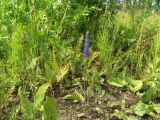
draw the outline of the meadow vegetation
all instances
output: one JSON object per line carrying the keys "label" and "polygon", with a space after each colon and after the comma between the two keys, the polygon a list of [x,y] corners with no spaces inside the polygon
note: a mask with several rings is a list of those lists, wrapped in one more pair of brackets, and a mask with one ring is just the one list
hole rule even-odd
{"label": "meadow vegetation", "polygon": [[[88,119],[125,120],[156,120],[160,119],[160,17],[158,3],[151,7],[150,1],[133,3],[127,2],[121,3],[117,3],[110,0],[107,4],[102,0],[11,0],[2,0],[0,3],[0,119],[5,120],[57,120]],[[83,56],[84,39],[87,31],[89,31],[90,47],[90,56]],[[67,101],[70,101],[71,111],[77,106],[84,111],[79,110],[72,115],[65,106]],[[87,118],[87,111],[84,107],[88,106],[93,109]]]}

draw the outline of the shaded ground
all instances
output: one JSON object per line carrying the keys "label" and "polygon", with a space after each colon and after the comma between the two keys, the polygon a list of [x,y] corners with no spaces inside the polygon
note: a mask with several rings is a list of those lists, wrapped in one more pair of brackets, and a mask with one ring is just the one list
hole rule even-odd
{"label": "shaded ground", "polygon": [[[107,113],[110,119],[111,120],[117,120],[119,119],[111,114],[114,113],[114,110],[117,109],[123,112],[124,111],[132,105],[134,105],[138,100],[138,98],[133,93],[126,91],[128,90],[116,88],[111,86],[105,86],[104,89],[105,89],[105,93],[104,95],[100,95],[93,91],[92,92],[89,97],[85,97],[85,102],[83,103],[74,103],[73,101],[69,100],[63,100],[63,98],[62,97],[68,94],[72,94],[74,91],[78,91],[82,93],[84,93],[80,90],[75,88],[76,89],[62,90],[57,90],[57,92],[55,92],[55,96],[57,100],[58,104],[59,116],[59,120],[106,120]],[[121,105],[120,105],[122,100],[125,100],[126,104],[125,103],[125,108],[122,109]],[[144,120],[150,120],[146,115]],[[108,104],[110,103],[114,103],[114,105],[112,106]],[[65,91],[60,93],[59,92],[59,91]],[[66,92],[67,91],[69,92]]]}

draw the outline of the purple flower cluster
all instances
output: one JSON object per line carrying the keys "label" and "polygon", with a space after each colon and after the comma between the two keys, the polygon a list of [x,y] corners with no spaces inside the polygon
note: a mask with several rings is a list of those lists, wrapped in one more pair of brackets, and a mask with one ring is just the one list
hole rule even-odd
{"label": "purple flower cluster", "polygon": [[90,55],[90,50],[89,52],[90,44],[89,31],[87,31],[85,36],[84,43],[83,55],[86,57],[89,57]]}

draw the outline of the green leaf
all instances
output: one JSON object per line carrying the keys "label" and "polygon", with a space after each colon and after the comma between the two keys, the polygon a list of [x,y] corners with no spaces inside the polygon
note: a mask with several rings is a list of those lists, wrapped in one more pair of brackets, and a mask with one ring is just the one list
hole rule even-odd
{"label": "green leaf", "polygon": [[46,100],[44,104],[44,110],[43,117],[44,115],[44,120],[57,120],[57,112],[58,114],[56,107],[56,100],[55,99],[50,97],[46,97]]}
{"label": "green leaf", "polygon": [[78,102],[84,102],[85,99],[84,98],[79,92],[75,92],[75,93],[64,96],[63,99],[72,100],[74,100]]}
{"label": "green leaf", "polygon": [[34,69],[36,67],[37,63],[36,62],[38,58],[34,58],[27,67],[27,69]]}
{"label": "green leaf", "polygon": [[117,105],[115,103],[114,101],[108,101],[107,103],[107,107],[111,108]]}
{"label": "green leaf", "polygon": [[152,116],[156,118],[159,118],[160,116],[159,117],[160,109],[160,104],[154,104],[148,105],[140,101],[137,105],[135,105],[134,109],[133,107],[133,112],[138,115],[141,116],[145,115],[146,114]]}
{"label": "green leaf", "polygon": [[105,120],[109,120],[109,114],[107,113],[104,115],[106,116]]}
{"label": "green leaf", "polygon": [[156,113],[160,114],[160,103],[158,104],[153,104],[153,107],[156,112]]}
{"label": "green leaf", "polygon": [[127,120],[127,118],[123,112],[118,110],[119,109],[115,109],[114,114],[113,112],[113,116],[115,116],[119,118],[120,119]]}
{"label": "green leaf", "polygon": [[45,96],[46,91],[48,88],[50,84],[48,83],[44,84],[43,85],[39,87],[38,91],[35,95],[34,100],[34,109],[37,109],[39,107]]}
{"label": "green leaf", "polygon": [[126,104],[125,100],[122,100],[120,104],[122,109],[124,109],[126,105]]}
{"label": "green leaf", "polygon": [[95,110],[99,113],[103,114],[103,110],[99,107],[95,107]]}
{"label": "green leaf", "polygon": [[139,102],[135,107],[133,110],[135,113],[136,114],[140,116],[144,116],[143,115],[148,113],[147,107],[149,107],[147,105],[142,102]]}
{"label": "green leaf", "polygon": [[139,80],[135,80],[131,79],[129,80],[130,86],[129,87],[131,91],[135,92],[139,90],[143,87],[143,82]]}
{"label": "green leaf", "polygon": [[68,72],[69,68],[69,63],[68,65],[61,67],[59,71],[56,76],[57,80],[57,82],[60,82]]}
{"label": "green leaf", "polygon": [[127,120],[140,120],[136,117],[134,116],[131,116],[127,117]]}
{"label": "green leaf", "polygon": [[113,79],[109,79],[108,82],[109,84],[117,87],[122,87],[128,84],[126,82],[124,79],[118,78],[111,78]]}
{"label": "green leaf", "polygon": [[146,91],[148,92],[144,92],[146,93],[142,96],[142,101],[144,102],[148,102],[154,99],[155,97],[156,89],[152,87],[151,88]]}
{"label": "green leaf", "polygon": [[129,116],[129,117],[124,114],[123,112],[116,109],[113,114],[113,116],[115,116],[119,118],[119,119],[126,120],[139,120],[137,117],[133,116]]}
{"label": "green leaf", "polygon": [[28,119],[29,120],[33,120],[34,118],[33,104],[28,100],[24,92],[25,91],[20,90],[22,89],[20,87],[18,92],[19,92],[20,99],[21,109],[24,116],[24,118]]}
{"label": "green leaf", "polygon": [[46,63],[44,64],[46,77],[48,80],[51,80],[53,76],[54,71],[52,70],[51,66]]}

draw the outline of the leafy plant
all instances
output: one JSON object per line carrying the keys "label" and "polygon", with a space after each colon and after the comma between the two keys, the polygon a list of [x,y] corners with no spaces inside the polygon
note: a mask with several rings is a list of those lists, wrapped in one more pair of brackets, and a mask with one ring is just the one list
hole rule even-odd
{"label": "leafy plant", "polygon": [[111,78],[113,79],[109,79],[108,82],[109,84],[117,87],[122,87],[126,85],[127,85],[127,83],[124,79],[118,78]]}
{"label": "leafy plant", "polygon": [[84,102],[85,98],[80,94],[82,93],[76,92],[75,93],[64,96],[63,99],[68,100],[74,100],[76,102]]}
{"label": "leafy plant", "polygon": [[37,92],[34,97],[34,102],[33,106],[35,110],[39,108],[41,104],[41,103],[43,100],[45,96],[45,94],[50,84],[49,83],[45,83],[47,84],[42,84],[44,85],[40,86]]}
{"label": "leafy plant", "polygon": [[97,46],[99,50],[99,56],[102,64],[104,68],[103,67],[104,72],[108,77],[110,76],[112,72],[111,73],[112,69],[112,53],[113,49],[112,42],[109,37],[109,32],[107,28],[108,28],[108,25],[107,25],[109,21],[106,21],[108,20],[104,17],[105,18],[102,18],[101,22],[101,26],[98,34],[97,41],[98,39],[97,44]]}
{"label": "leafy plant", "polygon": [[19,92],[19,93],[21,101],[21,109],[24,116],[24,118],[26,118],[30,120],[34,119],[34,112],[36,111],[33,111],[33,103],[30,102],[27,98],[23,91],[22,91],[20,87]]}
{"label": "leafy plant", "polygon": [[142,116],[146,114],[150,115],[156,118],[160,118],[158,114],[159,114],[159,104],[152,104],[148,105],[140,101],[136,106],[135,104],[135,108],[134,106],[133,110],[135,113],[136,114],[140,116]]}
{"label": "leafy plant", "polygon": [[57,115],[56,100],[50,97],[46,97],[46,101],[44,103],[44,110],[42,118],[44,120],[57,120],[58,116]]}
{"label": "leafy plant", "polygon": [[[45,102],[43,103],[42,104],[43,100],[44,102],[45,94],[50,84],[48,83],[46,83],[39,87],[39,88],[34,97],[34,101],[33,103],[29,100],[28,99],[24,90],[23,92],[21,88],[19,88],[19,92],[21,103],[21,109],[25,119],[31,119],[31,120],[36,118],[36,115],[39,110],[40,112],[40,107],[43,106],[44,106],[44,110],[42,111],[43,113],[43,118],[46,120],[46,119],[51,120],[55,120],[57,119],[57,115],[56,106],[55,100],[49,97],[47,97]],[[52,114],[49,112],[53,112]]]}

